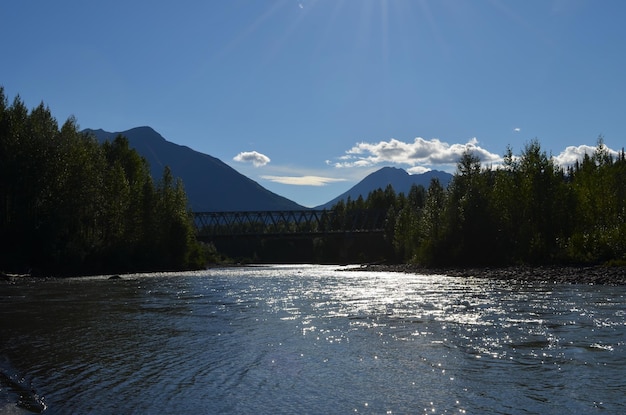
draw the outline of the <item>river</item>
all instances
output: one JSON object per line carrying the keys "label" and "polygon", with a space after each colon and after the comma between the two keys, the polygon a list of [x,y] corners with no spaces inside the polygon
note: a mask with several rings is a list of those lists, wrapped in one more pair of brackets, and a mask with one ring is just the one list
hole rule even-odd
{"label": "river", "polygon": [[379,272],[344,272],[332,266],[296,265],[214,269],[199,272],[125,275],[120,281],[97,277],[0,283],[0,414],[20,414],[41,411],[46,414],[169,414],[523,414],[626,413],[626,287],[512,282]]}

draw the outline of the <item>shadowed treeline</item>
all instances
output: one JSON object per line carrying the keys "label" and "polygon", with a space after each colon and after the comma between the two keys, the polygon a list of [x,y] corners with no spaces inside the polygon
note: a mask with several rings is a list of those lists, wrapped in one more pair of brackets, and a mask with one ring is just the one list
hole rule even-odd
{"label": "shadowed treeline", "polygon": [[[467,151],[458,162],[456,173],[447,189],[434,179],[427,190],[416,186],[407,194],[395,195],[391,187],[371,194],[387,212],[385,229],[388,243],[393,244],[396,257],[389,260],[435,266],[542,264],[592,264],[607,263],[622,264],[626,259],[626,157],[623,149],[616,157],[612,156],[600,137],[594,154],[584,156],[583,160],[565,168],[559,166],[542,150],[538,141],[534,140],[527,144],[519,156],[514,156],[510,147],[505,155],[503,166],[496,168],[483,168],[478,157]],[[333,209],[350,210],[373,202],[358,200],[339,204]]]}
{"label": "shadowed treeline", "polygon": [[[232,257],[264,262],[404,262],[432,266],[574,264],[626,263],[626,156],[623,150],[613,157],[600,138],[594,153],[566,168],[557,165],[541,148],[537,139],[529,142],[518,157],[508,148],[501,168],[483,168],[477,156],[468,151],[461,157],[451,184],[446,189],[434,178],[428,188],[413,186],[407,194],[396,194],[391,186],[371,192],[367,198],[349,199],[336,203],[323,230],[334,235],[311,235],[307,240],[261,238],[229,241],[224,247]],[[122,135],[100,145],[92,136],[80,132],[74,118],[68,119],[60,128],[47,107],[42,104],[29,112],[18,96],[10,106],[0,86],[0,272],[31,273],[41,275],[59,275],[196,268],[206,265],[208,253],[197,240],[183,185],[166,167],[160,181],[154,184],[146,161],[133,149]],[[363,235],[353,232],[354,217],[361,212],[381,212],[382,234]]]}
{"label": "shadowed treeline", "polygon": [[196,240],[184,190],[181,182],[175,180],[167,167],[160,181],[153,184],[146,161],[128,146],[128,141],[122,136],[101,145],[91,136],[80,133],[75,120],[71,117],[60,128],[44,103],[29,112],[18,96],[10,106],[0,86],[0,270],[48,275],[141,270],[180,269],[204,265],[201,250]]}

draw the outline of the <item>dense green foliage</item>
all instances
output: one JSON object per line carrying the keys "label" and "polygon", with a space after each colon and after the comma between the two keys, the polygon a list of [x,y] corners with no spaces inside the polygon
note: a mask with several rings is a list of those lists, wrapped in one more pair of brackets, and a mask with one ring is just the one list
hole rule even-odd
{"label": "dense green foliage", "polygon": [[395,195],[391,187],[371,193],[368,199],[337,204],[334,209],[347,212],[365,207],[386,210],[386,243],[394,247],[394,255],[385,258],[390,261],[419,263],[426,265],[490,265],[574,263],[591,264],[626,261],[626,157],[623,150],[616,158],[612,157],[600,138],[595,152],[566,170],[558,166],[541,148],[537,140],[530,141],[517,158],[509,148],[504,156],[504,166],[497,168],[482,168],[479,158],[467,151],[459,161],[453,180],[446,190],[436,179],[432,181],[428,189],[414,186],[408,195]]}
{"label": "dense green foliage", "polygon": [[0,270],[8,271],[63,274],[189,268],[203,265],[202,251],[196,240],[184,190],[181,182],[174,179],[167,167],[160,182],[153,183],[146,161],[130,148],[127,140],[122,136],[101,145],[95,139],[80,132],[74,119],[70,118],[60,128],[47,107],[42,104],[29,112],[18,96],[10,106],[0,87]]}

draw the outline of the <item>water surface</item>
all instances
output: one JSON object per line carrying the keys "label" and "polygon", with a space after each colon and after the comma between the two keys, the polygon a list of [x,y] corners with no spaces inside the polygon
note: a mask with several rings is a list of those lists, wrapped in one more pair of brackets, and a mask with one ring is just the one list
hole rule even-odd
{"label": "water surface", "polygon": [[521,283],[380,272],[338,272],[335,267],[298,265],[219,269],[188,273],[131,275],[115,281],[100,277],[45,281],[28,280],[0,286],[0,413],[25,413],[46,407],[44,414],[177,413],[215,414],[219,413],[250,414],[266,413],[479,414],[626,413],[626,287]]}

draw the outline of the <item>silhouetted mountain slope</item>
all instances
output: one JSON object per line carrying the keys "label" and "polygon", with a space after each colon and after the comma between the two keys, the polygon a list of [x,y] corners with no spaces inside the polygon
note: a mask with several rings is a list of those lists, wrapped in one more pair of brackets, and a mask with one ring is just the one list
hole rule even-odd
{"label": "silhouetted mountain slope", "polygon": [[101,142],[114,140],[118,134],[124,135],[129,141],[130,146],[146,159],[150,165],[152,177],[156,180],[161,179],[164,167],[169,166],[174,177],[180,177],[183,181],[190,206],[193,211],[244,211],[267,210],[296,210],[305,208],[290,200],[266,189],[254,181],[241,174],[217,158],[168,141],[150,127],[138,127],[126,131],[118,132],[107,132],[101,129],[96,130],[86,129]]}
{"label": "silhouetted mountain slope", "polygon": [[430,184],[432,178],[438,178],[442,186],[446,187],[449,183],[452,177],[450,173],[434,170],[421,174],[411,175],[402,169],[391,167],[385,167],[367,176],[361,181],[344,193],[332,200],[322,205],[316,207],[316,209],[329,209],[341,200],[345,200],[349,197],[354,201],[361,195],[365,200],[369,193],[380,188],[384,190],[390,183],[397,194],[400,193],[408,194],[412,185],[421,185],[427,189]]}

